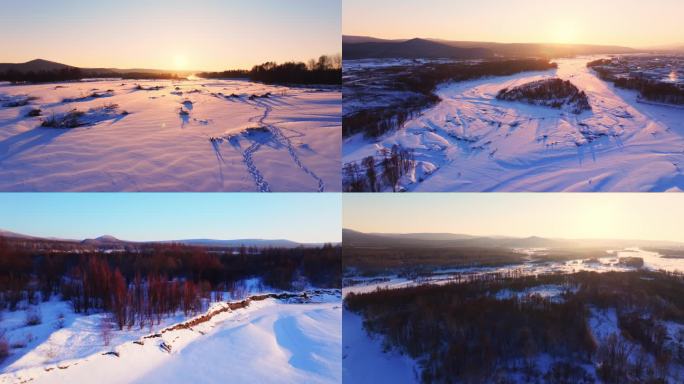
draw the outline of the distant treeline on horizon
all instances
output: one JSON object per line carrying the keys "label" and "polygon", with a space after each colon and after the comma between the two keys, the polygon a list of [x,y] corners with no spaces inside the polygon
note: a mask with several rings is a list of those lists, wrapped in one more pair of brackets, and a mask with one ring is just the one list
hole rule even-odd
{"label": "distant treeline on horizon", "polygon": [[[341,55],[330,56],[324,55],[317,60],[311,59],[308,63],[298,62],[289,62],[281,64],[270,62],[255,66],[250,70],[229,70],[221,72],[202,72],[197,74],[198,77],[208,79],[231,78],[246,78],[254,81],[268,83],[317,84],[341,84],[342,79],[341,62]],[[74,67],[66,67],[52,70],[24,71],[10,69],[0,73],[0,81],[7,81],[14,84],[21,83],[38,83],[81,80],[87,78],[111,78],[134,79],[169,80],[178,80],[187,78],[172,72],[135,72],[95,71]]]}
{"label": "distant treeline on horizon", "polygon": [[253,81],[268,83],[318,84],[341,84],[342,80],[341,55],[335,55],[331,56],[323,55],[317,60],[310,59],[308,63],[298,62],[288,62],[281,64],[270,62],[255,66],[250,70],[229,70],[221,72],[203,72],[196,75],[201,78],[213,79],[230,78],[247,78]]}
{"label": "distant treeline on horizon", "polygon": [[170,79],[172,80],[185,78],[174,73],[165,73],[161,72],[157,73],[149,72],[126,72],[122,73],[116,72],[105,72],[101,73],[86,71],[80,68],[74,67],[53,70],[33,71],[23,72],[11,69],[4,72],[0,72],[0,81],[8,81],[12,83],[38,83],[81,80],[87,78],[110,78],[133,79]]}

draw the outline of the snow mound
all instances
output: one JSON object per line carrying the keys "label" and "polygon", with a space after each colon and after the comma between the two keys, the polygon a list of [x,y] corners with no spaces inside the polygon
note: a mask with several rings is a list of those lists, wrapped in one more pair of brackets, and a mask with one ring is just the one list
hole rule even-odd
{"label": "snow mound", "polygon": [[[100,315],[81,316],[68,313],[65,326],[48,336],[50,326],[46,325],[39,340],[29,346],[34,349],[2,372],[0,383],[30,382],[35,383],[76,383],[80,382],[115,383],[253,383],[340,383],[342,378],[341,353],[341,323],[342,311],[339,291],[311,291],[304,294],[272,294],[256,295],[240,302],[216,303],[204,314],[168,326],[156,332],[144,334],[145,330],[116,331],[110,345],[103,347],[98,338],[96,320]],[[54,302],[52,312],[65,310],[63,302]],[[301,296],[305,300],[287,300],[289,296]]]}

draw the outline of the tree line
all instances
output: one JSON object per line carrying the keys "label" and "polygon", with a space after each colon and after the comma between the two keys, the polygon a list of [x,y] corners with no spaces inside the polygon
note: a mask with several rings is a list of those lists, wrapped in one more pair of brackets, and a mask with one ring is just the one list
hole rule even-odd
{"label": "tree line", "polygon": [[225,251],[209,251],[203,248],[176,244],[153,244],[118,252],[94,251],[61,252],[26,250],[0,237],[0,309],[16,310],[21,303],[37,304],[56,295],[71,302],[76,312],[107,311],[113,314],[119,327],[148,322],[179,310],[187,314],[201,312],[204,298],[217,291],[232,291],[241,280],[257,277],[266,285],[276,289],[299,290],[308,285],[323,288],[339,288],[341,284],[341,247],[329,245],[313,248],[266,248],[257,250],[241,247],[239,252]]}
{"label": "tree line", "polygon": [[7,81],[13,83],[38,83],[68,81],[74,81],[81,80],[85,78],[110,78],[135,79],[155,79],[178,80],[182,78],[176,74],[170,73],[127,72],[123,73],[109,72],[94,72],[88,71],[75,67],[69,67],[55,70],[37,71],[29,71],[25,72],[14,70],[9,70],[4,72],[0,72],[0,81]]}
{"label": "tree line", "polygon": [[341,57],[338,55],[331,56],[323,55],[317,60],[311,60],[307,63],[301,62],[288,62],[280,64],[273,62],[269,62],[259,65],[254,66],[251,70],[231,70],[220,72],[204,72],[197,74],[197,77],[218,79],[225,78],[245,78],[255,81],[270,84],[280,83],[301,84],[307,84],[311,85],[316,84],[341,84],[342,80]]}
{"label": "tree line", "polygon": [[674,84],[633,76],[627,77],[617,77],[605,66],[609,65],[613,62],[608,59],[601,59],[587,63],[587,67],[592,68],[602,80],[612,82],[616,87],[638,91],[641,98],[651,101],[679,105],[684,105],[684,89],[681,88]]}

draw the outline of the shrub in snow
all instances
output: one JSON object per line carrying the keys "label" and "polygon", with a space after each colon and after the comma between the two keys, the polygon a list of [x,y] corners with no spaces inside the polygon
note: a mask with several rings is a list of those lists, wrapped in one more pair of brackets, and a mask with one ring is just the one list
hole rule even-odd
{"label": "shrub in snow", "polygon": [[[103,121],[114,119],[119,116],[118,110],[119,106],[118,104],[110,103],[111,104],[106,104],[99,108],[93,108],[85,112],[74,109],[65,113],[58,114],[54,114],[50,117],[44,120],[41,125],[42,127],[59,128],[73,128],[93,125]],[[129,114],[127,112],[120,115],[123,115]]]}
{"label": "shrub in snow", "polygon": [[42,127],[61,128],[74,128],[83,125],[79,120],[79,119],[86,114],[84,112],[74,109],[62,115],[53,115],[49,118],[45,119],[41,125]]}
{"label": "shrub in snow", "polygon": [[41,314],[39,309],[34,307],[27,310],[26,313],[25,325],[28,326],[33,326],[38,325],[42,323],[42,319]]}
{"label": "shrub in snow", "polygon": [[6,358],[9,356],[9,344],[4,334],[0,334],[0,362],[1,362]]}
{"label": "shrub in snow", "polygon": [[36,117],[41,115],[41,109],[37,108],[34,108],[29,111],[26,116],[29,117]]}
{"label": "shrub in snow", "polygon": [[99,327],[104,346],[109,346],[112,338],[113,323],[113,319],[109,315],[103,316],[100,320]]}
{"label": "shrub in snow", "polygon": [[99,98],[110,97],[114,95],[114,91],[112,90],[108,90],[99,94],[97,91],[93,91],[91,94],[85,95],[81,94],[81,96],[76,98],[65,98],[62,100],[64,103],[75,102],[89,101],[90,100]]}
{"label": "shrub in snow", "polygon": [[138,84],[134,87],[134,91],[135,90],[154,91],[162,89],[166,87],[164,86],[157,85],[159,86],[143,87],[143,86]]}
{"label": "shrub in snow", "polygon": [[57,319],[55,323],[55,328],[57,329],[61,329],[64,327],[65,323],[65,317],[63,313],[59,313],[57,317]]}
{"label": "shrub in snow", "polygon": [[163,342],[160,344],[160,348],[164,351],[168,353],[171,353],[172,349],[172,347],[171,345],[166,343],[167,342]]}

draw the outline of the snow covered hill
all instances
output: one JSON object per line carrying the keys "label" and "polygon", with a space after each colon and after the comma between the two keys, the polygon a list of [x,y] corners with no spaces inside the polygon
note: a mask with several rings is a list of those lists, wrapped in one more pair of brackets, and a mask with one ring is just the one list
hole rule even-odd
{"label": "snow covered hill", "polygon": [[137,81],[98,80],[90,81],[11,86],[6,83],[0,87],[0,131],[0,190],[7,191],[337,191],[341,189],[340,173],[341,93],[335,90],[264,85],[243,80]]}
{"label": "snow covered hill", "polygon": [[[104,347],[97,324],[102,314],[84,316],[72,315],[64,302],[51,302],[44,305],[44,319],[59,312],[65,313],[63,328],[55,330],[51,322],[38,326],[28,353],[4,365],[0,375],[0,383],[30,382],[35,383],[71,383],[82,382],[113,383],[254,383],[291,383],[296,382],[319,383],[339,383],[341,379],[341,315],[340,292],[332,290],[290,295],[256,295],[244,301],[214,303],[206,313],[190,319],[167,319],[155,330],[112,331],[111,345]],[[19,313],[2,321],[1,325],[14,327],[14,332],[26,332],[26,327],[20,327]]]}

